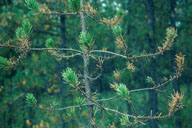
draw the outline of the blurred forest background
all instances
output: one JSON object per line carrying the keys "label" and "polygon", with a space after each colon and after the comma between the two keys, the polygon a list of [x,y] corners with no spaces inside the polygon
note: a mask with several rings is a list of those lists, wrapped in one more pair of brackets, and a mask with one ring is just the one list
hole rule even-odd
{"label": "blurred forest background", "polygon": [[[132,94],[132,101],[135,105],[137,111],[142,114],[150,114],[150,109],[154,112],[167,112],[167,102],[173,90],[184,93],[184,100],[183,98],[184,109],[176,113],[174,117],[162,120],[157,120],[146,122],[146,125],[138,127],[149,128],[192,128],[192,99],[191,95],[192,77],[192,63],[191,59],[192,55],[192,0],[89,0],[90,4],[98,10],[99,17],[112,17],[121,9],[125,10],[125,14],[121,20],[121,25],[128,48],[131,54],[136,54],[152,52],[163,42],[166,34],[166,28],[172,26],[176,28],[178,32],[178,36],[172,48],[163,55],[158,56],[154,59],[141,59],[134,62],[135,68],[135,73],[124,69],[121,75],[121,81],[130,89],[142,88],[151,86],[146,81],[147,76],[151,76],[156,81],[161,81],[161,79],[171,76],[174,73],[176,65],[174,60],[176,53],[181,53],[185,55],[185,63],[184,71],[179,79],[168,84],[163,91],[156,93],[147,91]],[[68,86],[64,84],[60,73],[68,67],[74,68],[76,72],[83,72],[83,62],[81,57],[77,57],[70,59],[60,59],[50,54],[50,51],[31,51],[23,61],[13,69],[6,71],[1,69],[0,76],[0,128],[26,128],[30,127],[37,128],[78,128],[84,125],[86,126],[88,113],[86,109],[82,109],[75,114],[72,118],[68,118],[65,111],[58,111],[54,112],[41,110],[33,108],[27,106],[25,100],[25,96],[27,92],[33,93],[36,98],[38,103],[44,107],[50,107],[51,104],[56,102],[59,107],[74,105],[74,97]],[[14,45],[15,40],[15,31],[21,24],[24,18],[28,18],[33,26],[33,31],[29,40],[32,42],[31,47],[45,47],[45,41],[51,36],[55,42],[55,47],[71,47],[79,50],[78,39],[81,28],[79,17],[75,16],[61,16],[33,15],[31,11],[27,8],[22,0],[0,0],[0,35],[1,43],[8,41]],[[101,77],[92,83],[92,91],[97,92],[99,98],[108,98],[114,96],[115,92],[110,87],[110,83],[114,81],[113,71],[117,70],[121,70],[126,66],[126,61],[119,58],[115,58],[105,62],[103,66],[103,72]],[[112,34],[110,28],[105,25],[96,23],[92,20],[87,18],[87,26],[88,30],[93,36],[95,43],[94,49],[106,48],[111,50],[115,50],[115,38]],[[114,114],[106,114],[104,119],[100,117],[101,112],[96,113],[96,124],[102,128],[113,128],[113,123],[116,128],[121,128],[118,116]],[[51,10],[64,11],[69,11],[67,0],[38,0],[39,3],[46,4]],[[129,107],[125,102],[117,100],[103,102],[114,109],[118,105],[119,110],[127,112]],[[0,56],[8,58],[18,54],[13,49],[0,48]],[[91,61],[89,68],[90,72],[94,72],[97,62]]]}

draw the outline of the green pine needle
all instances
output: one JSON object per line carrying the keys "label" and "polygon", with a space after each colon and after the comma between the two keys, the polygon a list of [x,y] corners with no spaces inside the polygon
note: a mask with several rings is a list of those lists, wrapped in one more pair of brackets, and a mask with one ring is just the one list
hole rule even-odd
{"label": "green pine needle", "polygon": [[129,117],[127,116],[122,116],[120,119],[121,125],[124,126],[128,126],[129,122],[130,124]]}
{"label": "green pine needle", "polygon": [[113,33],[116,37],[121,35],[122,34],[122,30],[120,26],[118,25],[117,25],[113,27],[112,28]]}
{"label": "green pine needle", "polygon": [[8,64],[8,60],[5,58],[0,56],[0,69],[6,67]]}
{"label": "green pine needle", "polygon": [[39,3],[35,0],[25,0],[25,3],[28,9],[35,11],[38,11],[39,7]]}
{"label": "green pine needle", "polygon": [[46,41],[46,44],[45,44],[47,48],[53,48],[55,45],[54,40],[52,38],[48,38]]}
{"label": "green pine needle", "polygon": [[30,35],[32,31],[32,26],[29,20],[27,19],[26,19],[22,21],[22,27],[24,31],[27,35]]}
{"label": "green pine needle", "polygon": [[77,85],[78,87],[79,81],[78,83],[78,78],[74,71],[70,68],[67,68],[65,72],[62,73],[62,75],[63,79],[67,82],[66,83],[75,88]]}
{"label": "green pine needle", "polygon": [[84,103],[85,99],[81,97],[76,97],[75,100],[76,104],[81,105]]}
{"label": "green pine needle", "polygon": [[83,51],[91,49],[91,48],[93,45],[93,39],[91,35],[89,34],[91,33],[85,32],[81,32],[79,37],[79,41],[80,49]]}
{"label": "green pine needle", "polygon": [[81,7],[80,4],[80,0],[68,0],[69,5],[69,9],[72,11],[77,12],[79,12]]}
{"label": "green pine needle", "polygon": [[29,20],[27,19],[26,19],[22,21],[22,27],[18,27],[16,30],[16,35],[18,39],[27,38],[29,37],[32,31],[32,26]]}
{"label": "green pine needle", "polygon": [[22,39],[22,38],[26,37],[26,34],[22,27],[18,27],[16,30],[16,35],[18,39]]}
{"label": "green pine needle", "polygon": [[123,16],[121,15],[125,14],[125,10],[121,9],[120,8],[117,12],[117,16]]}
{"label": "green pine needle", "polygon": [[121,83],[121,84],[118,85],[116,89],[118,95],[122,98],[126,100],[130,99],[130,95],[129,91],[126,86],[126,85]]}
{"label": "green pine needle", "polygon": [[36,99],[33,95],[34,94],[28,93],[26,95],[26,102],[28,106],[32,106],[31,107],[36,105],[37,104],[37,100]]}
{"label": "green pine needle", "polygon": [[153,80],[151,77],[147,76],[146,81],[146,82],[150,84],[154,81]]}
{"label": "green pine needle", "polygon": [[171,27],[170,27],[168,28],[167,29],[167,38],[169,39],[173,39],[177,36],[177,32],[175,28]]}

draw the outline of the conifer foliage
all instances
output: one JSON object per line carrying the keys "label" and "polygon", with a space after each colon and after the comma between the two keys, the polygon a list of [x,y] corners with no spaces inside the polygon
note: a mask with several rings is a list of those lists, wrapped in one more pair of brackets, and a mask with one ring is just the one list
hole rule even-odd
{"label": "conifer foliage", "polygon": [[[74,58],[77,56],[81,56],[83,61],[83,73],[72,66],[66,68],[61,74],[64,84],[69,86],[71,93],[75,96],[74,105],[62,107],[57,105],[56,103],[50,107],[43,108],[32,93],[26,93],[26,105],[37,109],[51,111],[65,111],[63,117],[67,120],[78,120],[76,113],[84,108],[88,111],[87,115],[79,118],[86,118],[87,122],[83,122],[85,127],[93,128],[96,127],[101,127],[96,118],[96,113],[115,113],[121,125],[126,126],[144,125],[148,120],[159,119],[164,119],[173,116],[176,111],[180,110],[183,106],[181,102],[184,95],[177,92],[171,95],[171,100],[168,104],[168,112],[163,114],[149,115],[145,114],[145,115],[138,113],[132,101],[132,94],[135,92],[141,92],[153,90],[157,91],[162,87],[174,80],[180,77],[183,70],[184,60],[184,55],[180,54],[176,54],[176,73],[165,80],[157,83],[153,78],[149,76],[145,79],[147,84],[154,85],[149,88],[132,89],[134,90],[129,89],[129,86],[120,81],[121,73],[116,70],[114,72],[116,80],[108,82],[117,96],[107,99],[98,99],[98,94],[94,93],[91,84],[97,79],[102,76],[102,71],[98,73],[96,77],[92,78],[93,74],[89,73],[89,67],[90,61],[96,60],[99,64],[95,69],[104,70],[102,67],[103,62],[119,57],[125,60],[127,64],[127,68],[134,73],[135,69],[133,62],[137,62],[141,59],[150,59],[150,57],[154,57],[159,55],[163,55],[166,51],[170,50],[177,35],[177,30],[172,27],[167,28],[166,37],[163,43],[157,49],[155,53],[142,53],[139,55],[130,54],[128,50],[128,44],[124,38],[123,29],[121,26],[121,20],[125,12],[121,8],[113,18],[99,18],[96,9],[90,5],[89,0],[86,4],[84,0],[68,0],[67,5],[70,11],[68,12],[52,11],[45,5],[39,3],[42,1],[32,0],[25,0],[25,4],[29,10],[31,10],[33,14],[40,15],[56,15],[60,16],[65,15],[74,15],[78,17],[80,16],[80,23],[82,26],[82,30],[79,34],[78,41],[79,49],[69,48],[57,48],[56,41],[51,37],[45,41],[45,48],[31,47],[30,37],[32,33],[33,28],[30,22],[27,18],[22,21],[21,27],[18,27],[15,32],[17,40],[16,45],[9,45],[11,44],[1,45],[4,47],[12,48],[18,51],[19,55],[15,57],[8,59],[0,56],[0,68],[8,67],[9,66],[12,68],[16,67],[19,62],[30,52],[50,50],[55,51],[49,53],[57,58],[59,54],[62,59],[66,59]],[[100,49],[94,49],[95,42],[93,36],[89,33],[86,25],[87,21],[85,20],[88,18],[97,23],[102,24],[109,28],[112,32],[115,38],[114,42],[116,51],[111,51],[100,47]],[[116,108],[112,108],[108,105],[101,103],[104,101],[118,99],[118,98],[131,106],[132,114],[127,114],[126,110],[120,111],[117,106]],[[63,55],[60,51],[66,52]]]}

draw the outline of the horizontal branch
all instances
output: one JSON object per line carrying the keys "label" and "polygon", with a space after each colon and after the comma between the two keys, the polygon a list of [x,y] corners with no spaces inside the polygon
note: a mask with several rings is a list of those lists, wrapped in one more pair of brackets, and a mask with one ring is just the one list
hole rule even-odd
{"label": "horizontal branch", "polygon": [[100,72],[98,75],[94,77],[89,77],[88,75],[88,79],[92,81],[94,81],[98,79],[100,77],[101,77],[102,74]]}
{"label": "horizontal branch", "polygon": [[39,14],[46,15],[55,15],[59,16],[68,15],[76,15],[80,13],[77,12],[44,12]]}
{"label": "horizontal branch", "polygon": [[33,30],[33,32],[38,33],[47,34],[53,36],[59,37],[59,34],[55,34],[55,33],[49,31],[37,30]]}
{"label": "horizontal branch", "polygon": [[[63,51],[71,51],[80,53],[84,53],[82,51],[70,48],[31,48],[21,47],[17,46],[9,45],[0,44],[0,47],[4,48],[3,47],[7,48],[16,49],[27,49],[31,51],[43,51],[48,50]],[[164,53],[163,52],[163,51],[151,54],[142,55],[140,56],[136,56],[128,57],[124,55],[110,51],[102,50],[92,50],[88,52],[91,53],[104,53],[113,55],[119,57],[126,59],[130,59],[129,60],[133,59],[144,58],[156,56]]]}
{"label": "horizontal branch", "polygon": [[124,58],[124,59],[128,59],[127,58],[125,55],[121,55],[121,54],[109,51],[103,50],[91,50],[90,53],[104,53],[113,55]]}
{"label": "horizontal branch", "polygon": [[137,92],[146,91],[150,90],[154,90],[155,88],[156,87],[152,87],[150,88],[144,88],[131,90],[129,91],[130,93]]}
{"label": "horizontal branch", "polygon": [[146,58],[151,57],[163,54],[165,51],[162,51],[154,53],[148,54],[137,56],[128,57],[124,55],[117,53],[109,51],[103,50],[93,50],[89,52],[92,53],[104,53],[113,55],[124,58],[124,59],[133,60],[133,59]]}
{"label": "horizontal branch", "polygon": [[156,86],[149,88],[144,88],[132,90],[128,91],[131,93],[136,92],[147,91],[152,90],[156,90],[162,87],[171,82],[179,77],[178,73],[177,75],[176,73],[173,77],[169,77],[171,78],[166,81],[162,83],[156,85]]}
{"label": "horizontal branch", "polygon": [[86,16],[94,21],[98,22],[99,23],[107,25],[106,23],[101,20],[99,20],[92,16],[87,13],[85,13],[85,17]]}
{"label": "horizontal branch", "polygon": [[70,55],[65,55],[53,54],[54,55],[57,57],[64,58],[68,58],[66,59],[72,58],[76,56],[81,56],[83,54],[81,53],[78,53]]}
{"label": "horizontal branch", "polygon": [[137,56],[128,57],[129,60],[133,59],[146,58],[155,56],[163,54],[166,50],[167,51],[166,49],[165,51],[161,51],[154,53],[147,54],[143,55]]}
{"label": "horizontal branch", "polygon": [[119,97],[120,96],[114,96],[109,98],[97,100],[97,102],[108,101],[112,100]]}
{"label": "horizontal branch", "polygon": [[79,108],[85,106],[94,105],[92,104],[81,104],[83,105],[78,105],[70,106],[59,108],[44,108],[40,106],[36,106],[36,108],[43,110],[50,111],[62,111],[68,109],[75,108]]}
{"label": "horizontal branch", "polygon": [[132,118],[136,119],[134,118],[141,119],[153,120],[156,119],[164,119],[169,117],[172,116],[168,114],[166,115],[162,115],[161,117],[161,114],[154,116],[136,116],[125,113],[120,112],[116,110],[108,108],[105,108],[106,111],[108,111],[118,114],[122,116],[127,116],[131,118]]}
{"label": "horizontal branch", "polygon": [[44,51],[48,50],[63,51],[71,51],[80,53],[84,53],[82,51],[70,48],[31,48],[21,47],[17,46],[9,45],[0,44],[0,47],[3,48],[18,49],[24,49],[32,51]]}
{"label": "horizontal branch", "polygon": [[113,112],[122,116],[127,116],[131,118],[138,119],[145,119],[149,120],[150,118],[150,120],[157,119],[163,119],[167,118],[171,116],[171,114],[169,113],[166,115],[161,116],[161,114],[160,114],[156,116],[150,116],[152,115],[148,116],[136,116],[125,113],[120,112],[116,110],[108,108],[102,105],[96,101],[95,101],[87,96],[84,92],[79,89],[77,90],[84,96],[91,101],[91,103],[99,107],[99,108],[105,110],[103,111],[108,111]]}
{"label": "horizontal branch", "polygon": [[[92,102],[91,104],[87,104],[77,105],[70,106],[58,108],[44,108],[39,105],[40,106],[34,106],[37,108],[42,110],[53,111],[62,111],[68,109],[75,108],[79,108],[87,106],[94,105]],[[115,96],[110,98],[105,99],[101,99],[96,101],[97,102],[101,102],[111,100],[119,96]]]}

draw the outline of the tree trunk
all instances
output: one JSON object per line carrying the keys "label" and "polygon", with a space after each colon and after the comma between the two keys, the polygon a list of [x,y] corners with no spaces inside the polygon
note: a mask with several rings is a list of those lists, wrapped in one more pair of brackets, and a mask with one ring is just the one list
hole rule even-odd
{"label": "tree trunk", "polygon": [[170,16],[171,26],[176,27],[175,22],[175,11],[176,1],[174,0],[170,0]]}
{"label": "tree trunk", "polygon": [[[61,16],[60,17],[61,28],[60,26],[61,34],[61,38],[62,42],[61,47],[65,48],[65,41],[66,43],[65,39],[66,41],[65,34],[65,18],[67,18],[63,15]],[[61,86],[62,84],[61,89],[62,104],[64,105],[66,97],[65,94],[66,87],[64,86],[63,82],[61,82]],[[59,67],[58,66],[59,73],[61,72],[60,71],[65,69],[66,67],[65,60],[61,60],[60,64],[58,65]],[[62,128],[66,128],[66,123],[62,118]],[[60,76],[60,74],[58,75]],[[62,77],[61,80],[62,81]]]}
{"label": "tree trunk", "polygon": [[65,30],[66,32],[65,27],[65,21],[66,19],[65,15],[61,15],[63,16],[60,16],[60,21],[61,25],[60,30],[61,28],[61,37],[62,43],[62,47],[65,47],[65,42],[66,44],[65,39],[66,41],[65,34]]}
{"label": "tree trunk", "polygon": [[190,78],[188,78],[187,82],[188,80],[187,85],[187,99],[190,99],[191,97],[191,89]]}
{"label": "tree trunk", "polygon": [[[86,95],[87,97],[91,98],[91,92],[89,83],[88,78],[88,68],[89,58],[86,54],[83,58],[84,62],[84,80]],[[91,105],[92,106],[88,106],[88,119],[89,125],[88,123],[89,127],[90,128],[94,128],[94,126],[92,122],[93,122],[93,106]],[[88,98],[88,104],[91,104],[91,102]]]}
{"label": "tree trunk", "polygon": [[[131,13],[130,12],[130,6],[131,0],[127,0],[127,1],[126,5],[127,3],[126,9],[129,13],[129,15],[128,15],[129,17]],[[131,115],[132,114],[131,110],[131,106],[128,102],[127,105],[127,112],[128,110],[127,114]],[[131,30],[130,31],[131,28],[129,23],[128,22],[127,29],[127,37],[129,35]],[[131,126],[127,126],[127,128],[131,128]]]}
{"label": "tree trunk", "polygon": [[[89,57],[85,52],[83,58],[84,64],[84,80],[86,95],[89,99],[87,99],[88,104],[91,104],[91,101],[89,100],[91,97],[91,91],[89,82],[88,77],[89,69],[88,71]],[[93,115],[93,106],[91,105],[89,106],[88,107],[88,127],[90,128],[94,128],[94,127],[93,120],[94,122]],[[86,24],[84,12],[82,12],[80,13],[80,17],[82,28],[82,32],[87,32],[86,28]],[[81,7],[83,10],[84,4],[84,0],[81,0]]]}
{"label": "tree trunk", "polygon": [[[130,17],[131,12],[130,14],[130,8],[131,0],[127,0],[127,7],[126,8],[129,13],[128,17],[129,15]],[[130,33],[130,30],[131,28],[129,23],[128,22],[127,31],[127,35],[131,34]]]}
{"label": "tree trunk", "polygon": [[[155,48],[155,22],[154,9],[154,5],[153,0],[146,0],[145,4],[146,6],[147,13],[149,26],[149,31],[153,34],[149,34],[149,32],[147,35],[149,46],[151,52],[154,52]],[[149,92],[150,108],[151,111],[153,116],[156,115],[157,111],[158,111],[157,92],[154,90],[153,90]],[[156,62],[154,58],[151,59],[150,67],[151,77],[154,78],[155,78],[155,66]],[[151,120],[150,123],[150,127],[153,128],[158,128],[158,124],[157,120]]]}

